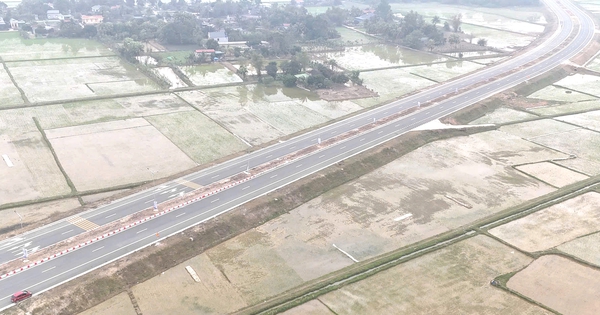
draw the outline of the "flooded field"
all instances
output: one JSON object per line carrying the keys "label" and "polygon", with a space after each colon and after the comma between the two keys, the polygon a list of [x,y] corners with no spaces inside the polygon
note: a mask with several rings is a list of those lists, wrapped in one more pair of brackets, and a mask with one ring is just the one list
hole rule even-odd
{"label": "flooded field", "polygon": [[25,39],[21,38],[18,32],[0,32],[0,56],[5,61],[34,60],[57,58],[66,58],[115,55],[101,44],[95,41],[84,39],[55,38],[41,39]]}
{"label": "flooded field", "polygon": [[344,44],[355,45],[360,45],[372,43],[379,42],[380,40],[370,36],[365,35],[353,30],[343,27],[337,27],[336,30],[340,33],[341,37],[339,40]]}
{"label": "flooded field", "polygon": [[344,52],[337,52],[321,54],[314,54],[316,59],[335,59],[339,66],[347,70],[359,70],[383,68],[397,66],[428,64],[435,62],[448,60],[447,57],[406,49],[390,45],[368,45],[356,47],[347,47]]}
{"label": "flooded field", "polygon": [[297,88],[268,87],[261,85],[246,85],[234,87],[226,87],[179,93],[180,96],[198,108],[206,115],[224,126],[235,135],[254,145],[270,141],[285,135],[299,131],[341,116],[349,114],[363,108],[354,102],[347,101],[339,102],[331,102],[320,100],[316,94]]}
{"label": "flooded field", "polygon": [[519,48],[529,45],[535,38],[534,36],[525,35],[488,28],[471,24],[462,24],[461,29],[467,34],[472,34],[474,37],[472,42],[476,44],[479,39],[487,39],[487,46],[507,51],[513,51]]}
{"label": "flooded field", "polygon": [[211,64],[209,65],[205,65],[187,66],[179,67],[182,71],[195,85],[200,86],[205,86],[221,84],[225,83],[229,83],[244,82],[239,76],[228,69],[219,64]]}
{"label": "flooded field", "polygon": [[[100,57],[96,58],[67,59],[18,62],[10,62],[6,64],[16,83],[23,90],[28,99],[32,102],[52,101],[85,97],[157,90],[158,85],[138,71],[131,65],[116,57]],[[69,73],[70,75],[57,76],[56,73]]]}
{"label": "flooded field", "polygon": [[151,70],[160,75],[169,81],[171,89],[183,87],[187,87],[188,85],[179,78],[170,67],[156,67],[158,68],[154,68]]}
{"label": "flooded field", "polygon": [[429,19],[437,15],[443,20],[448,20],[457,14],[461,14],[463,23],[471,24],[509,31],[533,35],[543,32],[544,28],[545,19],[542,13],[534,11],[524,12],[516,16],[504,9],[492,9],[482,10],[478,7],[470,7],[454,6],[439,4],[434,5],[428,4],[416,4],[412,3],[406,4],[391,4],[393,11],[405,14],[412,10],[416,11],[420,14],[424,15]]}

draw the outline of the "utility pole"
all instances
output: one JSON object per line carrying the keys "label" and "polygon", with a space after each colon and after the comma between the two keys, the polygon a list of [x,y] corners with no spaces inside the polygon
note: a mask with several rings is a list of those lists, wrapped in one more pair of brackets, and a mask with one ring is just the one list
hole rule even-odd
{"label": "utility pole", "polygon": [[[158,209],[156,198],[156,191],[153,187],[153,203],[154,211],[157,211]],[[148,166],[147,170],[151,173],[152,177],[152,182],[154,182],[154,173]]]}
{"label": "utility pole", "polygon": [[14,209],[14,213],[18,215],[20,219],[20,226],[22,230],[23,227],[22,216],[15,210]]}

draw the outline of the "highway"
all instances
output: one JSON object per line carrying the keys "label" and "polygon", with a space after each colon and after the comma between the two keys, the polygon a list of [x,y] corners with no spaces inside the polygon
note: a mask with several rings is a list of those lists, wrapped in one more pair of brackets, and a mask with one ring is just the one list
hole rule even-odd
{"label": "highway", "polygon": [[151,206],[154,199],[161,202],[174,198],[199,186],[203,186],[239,173],[245,170],[303,149],[330,138],[415,106],[482,82],[517,68],[544,55],[560,45],[574,29],[577,35],[570,44],[546,59],[526,69],[488,83],[427,107],[413,114],[331,146],[305,157],[283,165],[263,175],[123,232],[0,281],[0,310],[10,306],[10,295],[16,291],[26,289],[38,294],[154,243],[159,240],[156,236],[157,231],[162,239],[209,219],[251,200],[325,168],[335,163],[385,142],[428,122],[470,105],[547,71],[573,56],[589,43],[594,33],[594,25],[591,19],[568,1],[561,1],[576,17],[581,22],[582,28],[575,28],[567,13],[553,1],[547,1],[548,6],[557,14],[562,25],[550,39],[539,46],[511,60],[454,81],[439,85],[417,94],[277,144],[185,177],[150,190],[138,193],[113,203],[43,227],[39,229],[0,242],[0,264],[21,257],[23,245],[30,250],[42,248]]}

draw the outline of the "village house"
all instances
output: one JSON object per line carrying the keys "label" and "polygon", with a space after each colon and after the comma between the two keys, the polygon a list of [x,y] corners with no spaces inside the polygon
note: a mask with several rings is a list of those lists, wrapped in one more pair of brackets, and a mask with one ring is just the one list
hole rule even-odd
{"label": "village house", "polygon": [[81,20],[84,25],[87,24],[97,24],[102,23],[103,19],[103,16],[101,15],[92,15],[90,16],[86,15],[82,15],[81,18]]}
{"label": "village house", "polygon": [[211,39],[215,39],[217,42],[222,43],[227,43],[228,41],[228,37],[223,29],[222,31],[213,32],[209,32],[208,34],[208,38]]}
{"label": "village house", "polygon": [[59,10],[48,10],[47,13],[47,19],[50,20],[62,20],[64,15],[60,14]]}
{"label": "village house", "polygon": [[98,14],[102,12],[102,6],[100,5],[95,5],[91,7],[91,12],[95,14]]}

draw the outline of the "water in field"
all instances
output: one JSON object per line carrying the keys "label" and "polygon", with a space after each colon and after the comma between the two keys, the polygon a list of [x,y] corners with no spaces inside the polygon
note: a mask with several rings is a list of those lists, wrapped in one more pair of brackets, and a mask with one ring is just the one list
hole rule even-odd
{"label": "water in field", "polygon": [[95,41],[84,39],[52,38],[27,39],[21,38],[18,32],[10,31],[8,32],[0,32],[0,56],[5,61],[31,60],[78,57],[114,55],[111,51],[100,43]]}
{"label": "water in field", "polygon": [[384,68],[388,67],[427,64],[446,60],[449,58],[438,55],[402,48],[395,46],[394,45],[368,45],[356,47],[347,47],[343,52],[335,52],[315,54],[318,59],[335,59],[339,66],[347,70],[360,70]]}
{"label": "water in field", "polygon": [[206,65],[202,65],[186,66],[180,67],[181,70],[195,85],[200,86],[221,84],[228,83],[242,82],[242,79],[238,75],[226,68],[219,64],[210,64]]}

